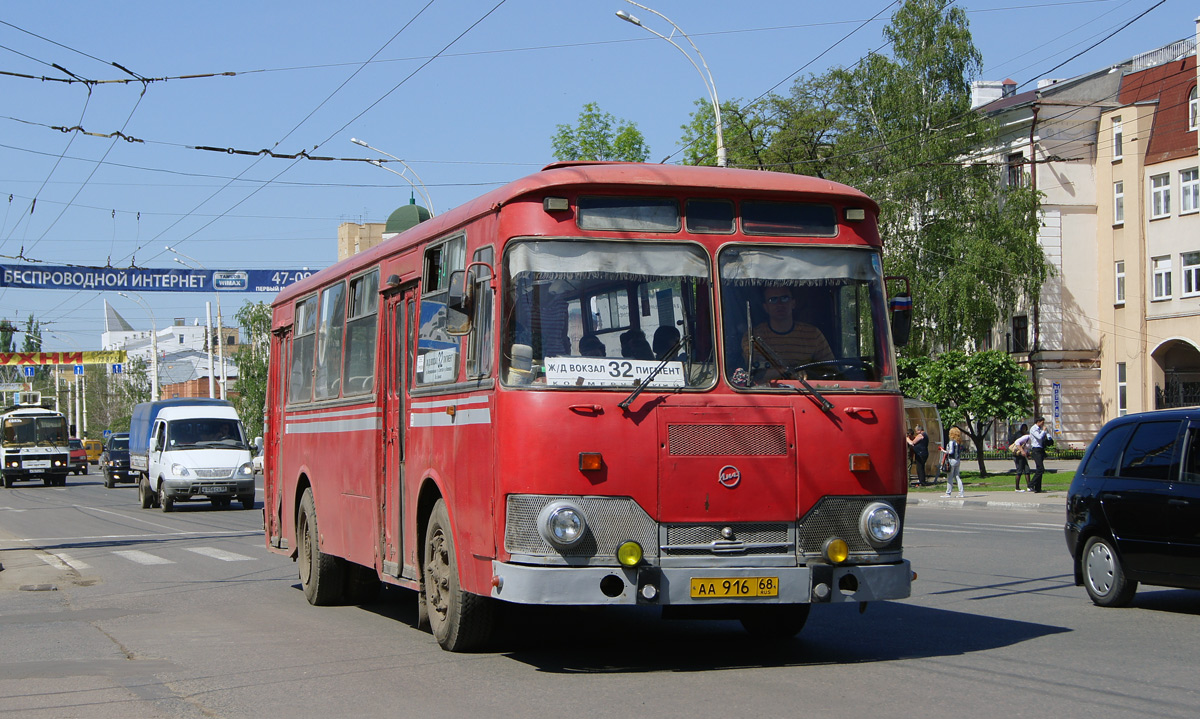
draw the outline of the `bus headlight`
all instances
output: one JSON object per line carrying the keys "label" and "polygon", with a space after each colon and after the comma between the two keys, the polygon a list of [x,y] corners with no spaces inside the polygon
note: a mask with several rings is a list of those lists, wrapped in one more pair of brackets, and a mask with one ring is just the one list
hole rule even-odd
{"label": "bus headlight", "polygon": [[562,547],[567,547],[575,544],[583,537],[587,529],[587,522],[582,511],[568,502],[562,501],[556,501],[546,505],[539,514],[537,521],[539,533],[545,540],[554,545]]}
{"label": "bus headlight", "polygon": [[900,530],[900,520],[896,511],[888,504],[881,502],[877,502],[869,505],[865,508],[861,516],[860,529],[862,536],[873,546],[878,548],[887,545],[895,539]]}

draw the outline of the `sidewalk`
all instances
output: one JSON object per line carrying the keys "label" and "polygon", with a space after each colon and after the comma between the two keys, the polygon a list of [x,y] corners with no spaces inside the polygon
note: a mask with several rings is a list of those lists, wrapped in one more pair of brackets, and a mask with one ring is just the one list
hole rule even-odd
{"label": "sidewalk", "polygon": [[[926,507],[992,509],[1047,512],[1065,516],[1067,491],[1050,491],[1042,493],[1016,492],[1011,489],[1003,490],[986,490],[974,491],[967,485],[962,499],[957,496],[947,497],[941,493],[908,493],[907,505]],[[1047,470],[1074,471],[1079,463],[1075,460],[1049,460],[1044,463]]]}

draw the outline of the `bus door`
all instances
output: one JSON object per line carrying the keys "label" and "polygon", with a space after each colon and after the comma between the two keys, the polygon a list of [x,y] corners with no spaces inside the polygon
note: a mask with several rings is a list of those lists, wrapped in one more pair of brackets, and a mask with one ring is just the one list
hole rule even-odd
{"label": "bus door", "polygon": [[269,414],[265,417],[263,457],[264,515],[270,546],[280,548],[282,544],[283,528],[282,518],[283,492],[280,447],[284,429],[283,412],[287,400],[291,342],[291,327],[274,332],[271,337],[272,347],[271,356],[276,359],[269,375],[268,393],[273,393],[276,401],[268,402]]}
{"label": "bus door", "polygon": [[403,566],[404,469],[405,455],[404,451],[409,339],[416,284],[412,283],[397,290],[384,298],[382,357],[384,369],[384,381],[380,383],[384,393],[384,470],[382,474],[383,487],[379,495],[382,503],[379,541],[383,570],[388,576],[417,578],[417,568]]}

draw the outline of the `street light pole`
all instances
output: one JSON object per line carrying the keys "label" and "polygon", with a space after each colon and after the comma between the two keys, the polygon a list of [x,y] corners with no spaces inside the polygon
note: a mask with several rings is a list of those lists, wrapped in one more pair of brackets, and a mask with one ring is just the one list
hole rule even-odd
{"label": "street light pole", "polygon": [[351,138],[351,142],[387,156],[400,163],[407,171],[411,171],[416,179],[415,183],[403,173],[388,168],[382,161],[369,159],[369,163],[393,173],[403,178],[415,189],[421,192],[431,216],[436,215],[431,198],[425,185],[415,170],[400,158],[370,145],[366,141],[356,138]]}
{"label": "street light pole", "polygon": [[660,12],[632,0],[625,0],[626,2],[656,15],[672,26],[674,30],[686,39],[703,66],[703,70],[687,52],[670,37],[662,34],[646,26],[636,17],[624,11],[617,11],[616,15],[621,19],[643,28],[652,34],[670,43],[684,55],[701,76],[714,111],[716,141],[717,145],[717,167],[727,167],[727,156],[723,138],[723,126],[720,109],[720,105],[715,84],[704,57],[692,39],[676,24]]}
{"label": "street light pole", "polygon": [[[214,294],[216,299],[217,313],[216,319],[217,329],[215,338],[216,342],[220,377],[218,381],[220,399],[226,399],[226,368],[223,348],[224,344],[220,298],[220,293],[216,291],[214,286]],[[196,259],[182,253],[170,246],[165,246],[166,250],[176,255],[175,261],[187,267],[189,266],[179,258],[185,258],[196,264],[201,270],[208,271],[206,267]],[[211,313],[206,309],[206,313],[210,318],[208,327],[210,336],[209,349],[209,357],[210,369],[213,369],[212,356],[212,348]],[[210,399],[214,394],[212,380],[213,372],[210,372]]]}
{"label": "street light pole", "polygon": [[152,394],[151,400],[156,402],[159,398],[158,365],[157,335],[156,320],[154,314],[148,305],[140,297],[122,292],[117,292],[118,295],[135,301],[145,309],[150,317],[152,322],[151,349],[152,347],[151,370]]}

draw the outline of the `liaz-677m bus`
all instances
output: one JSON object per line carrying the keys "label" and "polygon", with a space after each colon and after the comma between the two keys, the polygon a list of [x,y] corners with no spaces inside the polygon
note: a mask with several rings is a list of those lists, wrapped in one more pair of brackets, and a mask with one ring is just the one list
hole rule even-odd
{"label": "liaz-677m bus", "polygon": [[70,469],[67,422],[61,413],[43,406],[40,392],[21,392],[15,404],[0,411],[0,456],[3,464],[0,470],[5,488],[12,487],[15,481],[41,479],[45,486],[64,486]]}
{"label": "liaz-677m bus", "polygon": [[744,170],[615,163],[563,163],[525,177],[407,230],[282,292],[273,303],[264,512],[268,547],[297,559],[303,591],[313,605],[361,601],[386,582],[419,591],[420,614],[444,649],[462,651],[481,645],[499,620],[498,602],[534,605],[642,605],[662,608],[664,616],[737,618],[753,634],[790,637],[802,629],[812,604],[898,599],[909,596],[913,573],[901,550],[907,484],[903,408],[892,347],[908,330],[907,286],[888,303],[874,201],[847,186],[808,177]]}

